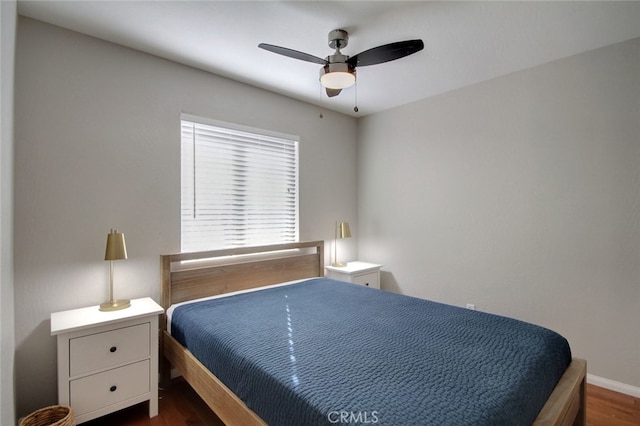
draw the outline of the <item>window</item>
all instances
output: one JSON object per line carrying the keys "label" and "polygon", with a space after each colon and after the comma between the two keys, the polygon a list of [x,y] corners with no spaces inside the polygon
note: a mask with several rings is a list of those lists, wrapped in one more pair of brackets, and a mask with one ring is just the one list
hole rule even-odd
{"label": "window", "polygon": [[285,135],[200,119],[183,114],[181,122],[181,168],[181,246],[183,252],[294,242],[298,240],[298,138]]}

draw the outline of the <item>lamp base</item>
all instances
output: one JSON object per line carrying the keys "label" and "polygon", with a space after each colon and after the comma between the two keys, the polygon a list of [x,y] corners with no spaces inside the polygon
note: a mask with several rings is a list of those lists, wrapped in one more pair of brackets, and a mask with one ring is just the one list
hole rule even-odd
{"label": "lamp base", "polygon": [[130,301],[131,300],[114,300],[100,304],[99,309],[101,311],[114,311],[127,308],[131,306]]}
{"label": "lamp base", "polygon": [[347,265],[347,263],[343,262],[335,262],[330,266],[337,267],[346,267]]}

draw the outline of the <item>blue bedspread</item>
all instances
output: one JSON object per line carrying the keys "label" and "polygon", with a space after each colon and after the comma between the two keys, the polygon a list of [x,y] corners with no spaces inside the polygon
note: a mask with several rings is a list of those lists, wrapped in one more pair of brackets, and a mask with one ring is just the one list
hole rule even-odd
{"label": "blue bedspread", "polygon": [[544,328],[512,319],[326,279],[320,278],[293,285],[179,306],[172,315],[172,334],[269,425],[297,425],[366,424],[389,425],[530,425],[572,359],[567,341],[556,333]]}

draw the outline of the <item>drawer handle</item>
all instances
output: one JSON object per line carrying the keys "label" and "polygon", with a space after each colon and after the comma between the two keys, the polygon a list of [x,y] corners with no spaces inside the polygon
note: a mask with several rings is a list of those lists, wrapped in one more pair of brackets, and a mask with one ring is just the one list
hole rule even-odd
{"label": "drawer handle", "polygon": [[117,351],[117,347],[115,346],[113,346],[108,350],[112,353],[116,352]]}
{"label": "drawer handle", "polygon": [[110,392],[115,392],[117,390],[117,386],[114,385],[110,387]]}

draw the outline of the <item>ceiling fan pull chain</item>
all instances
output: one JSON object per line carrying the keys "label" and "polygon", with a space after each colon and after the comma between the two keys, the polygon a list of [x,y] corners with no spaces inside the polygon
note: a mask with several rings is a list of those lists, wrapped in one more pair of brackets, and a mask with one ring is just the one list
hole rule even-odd
{"label": "ceiling fan pull chain", "polygon": [[359,112],[359,109],[357,105],[358,101],[357,93],[357,86],[358,88],[357,80],[355,84],[354,83],[355,95],[355,100],[354,104],[355,104],[353,111],[357,113]]}
{"label": "ceiling fan pull chain", "polygon": [[322,119],[323,117],[322,109],[323,107],[323,94],[322,85],[319,85],[319,93],[320,111],[319,118]]}

